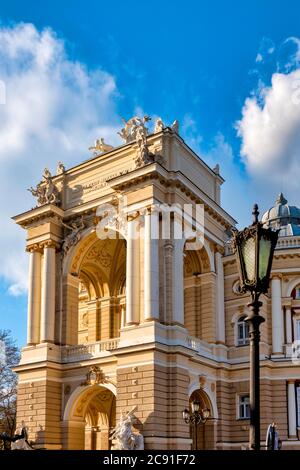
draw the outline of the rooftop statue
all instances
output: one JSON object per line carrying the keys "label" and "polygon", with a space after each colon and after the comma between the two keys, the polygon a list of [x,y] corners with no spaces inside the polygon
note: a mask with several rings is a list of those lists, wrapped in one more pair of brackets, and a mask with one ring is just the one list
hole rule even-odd
{"label": "rooftop statue", "polygon": [[28,190],[33,196],[37,198],[37,205],[40,206],[47,204],[53,204],[57,205],[60,201],[59,200],[59,192],[56,186],[52,181],[53,177],[50,172],[48,168],[45,168],[42,176],[42,180],[37,184],[36,188],[30,187]]}
{"label": "rooftop statue", "polygon": [[89,150],[93,151],[94,155],[99,155],[103,153],[107,152],[113,149],[114,147],[105,143],[104,138],[101,138],[96,140],[94,146],[90,147],[89,146]]}
{"label": "rooftop statue", "polygon": [[146,134],[147,136],[148,130],[144,124],[152,119],[148,116],[146,114],[143,118],[138,118],[140,117],[136,116],[133,117],[127,121],[123,118],[122,119],[124,126],[118,134],[120,135],[123,140],[127,143],[134,142],[132,141],[136,140],[136,136],[138,128],[142,128],[144,132],[145,136]]}
{"label": "rooftop statue", "polygon": [[177,120],[175,120],[171,126],[171,128],[173,131],[174,132],[178,134],[179,134],[179,121]]}
{"label": "rooftop statue", "polygon": [[65,167],[64,165],[60,160],[57,165],[56,171],[56,175],[60,175],[64,173],[65,171]]}
{"label": "rooftop statue", "polygon": [[165,126],[161,118],[159,118],[161,117],[157,118],[155,122],[154,133],[157,133],[163,131],[163,130],[165,127]]}

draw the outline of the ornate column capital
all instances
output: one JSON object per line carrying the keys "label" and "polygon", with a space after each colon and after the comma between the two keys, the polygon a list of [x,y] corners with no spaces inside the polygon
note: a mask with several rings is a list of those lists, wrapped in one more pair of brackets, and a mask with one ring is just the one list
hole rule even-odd
{"label": "ornate column capital", "polygon": [[130,222],[135,220],[141,215],[140,212],[141,211],[134,211],[134,212],[127,214],[127,221]]}
{"label": "ornate column capital", "polygon": [[288,385],[294,385],[296,381],[296,379],[288,379],[287,382]]}
{"label": "ornate column capital", "polygon": [[39,244],[35,243],[36,244],[28,245],[26,248],[26,252],[32,253],[35,252],[41,253],[42,251],[42,249]]}
{"label": "ornate column capital", "polygon": [[40,243],[39,242],[39,247],[42,251],[43,250],[46,248],[55,248],[57,251],[60,247],[60,244],[57,242],[53,240],[49,239],[49,240],[44,241]]}
{"label": "ornate column capital", "polygon": [[282,280],[283,276],[281,273],[271,273],[270,278],[271,281],[278,279],[276,280]]}

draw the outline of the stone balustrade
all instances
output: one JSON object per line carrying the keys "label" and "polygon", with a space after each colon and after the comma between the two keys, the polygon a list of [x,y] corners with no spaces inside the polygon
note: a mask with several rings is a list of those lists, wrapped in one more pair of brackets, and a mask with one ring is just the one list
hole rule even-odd
{"label": "stone balustrade", "polygon": [[106,355],[111,351],[117,349],[119,342],[119,338],[115,338],[107,340],[84,345],[64,346],[62,349],[62,362],[65,363],[76,362],[82,360],[86,360],[90,358],[94,358],[99,357]]}

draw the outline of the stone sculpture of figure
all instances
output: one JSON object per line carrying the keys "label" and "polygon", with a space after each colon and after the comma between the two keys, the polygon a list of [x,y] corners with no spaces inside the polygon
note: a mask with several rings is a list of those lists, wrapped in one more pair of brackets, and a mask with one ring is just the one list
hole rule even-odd
{"label": "stone sculpture of figure", "polygon": [[216,165],[213,169],[214,172],[218,175],[220,175],[220,166],[221,165],[217,164]]}
{"label": "stone sculpture of figure", "polygon": [[179,121],[177,120],[175,120],[171,126],[171,128],[173,131],[174,132],[178,134],[179,134]]}
{"label": "stone sculpture of figure", "polygon": [[0,434],[0,439],[4,441],[5,442],[10,442],[11,450],[34,450],[30,444],[28,442],[28,429],[24,421],[22,421],[22,425],[20,430],[19,433],[15,434],[14,437],[10,437],[5,433]]}
{"label": "stone sculpture of figure", "polygon": [[36,189],[32,187],[28,189],[34,197],[37,197],[37,206],[41,206],[45,204],[53,204],[57,205],[60,201],[59,200],[59,192],[57,188],[53,182],[51,173],[48,168],[45,168],[42,176],[42,180],[37,184]]}
{"label": "stone sculpture of figure", "polygon": [[135,406],[131,411],[126,413],[122,413],[119,421],[112,433],[111,440],[116,440],[114,447],[115,450],[144,450],[144,439],[142,434],[138,431],[133,429],[132,427],[137,418],[133,415],[136,408]]}
{"label": "stone sculpture of figure", "polygon": [[161,118],[160,117],[156,119],[155,124],[154,133],[157,133],[162,131],[165,127],[165,126]]}
{"label": "stone sculpture of figure", "polygon": [[98,155],[105,152],[112,150],[114,147],[105,143],[104,138],[101,138],[96,140],[94,146],[90,147],[89,146],[89,150],[93,151],[94,155]]}
{"label": "stone sculpture of figure", "polygon": [[57,165],[56,171],[56,175],[60,175],[64,173],[65,171],[65,167],[64,165],[60,160]]}
{"label": "stone sculpture of figure", "polygon": [[65,256],[72,246],[73,246],[78,243],[81,238],[81,234],[82,230],[86,227],[83,221],[83,217],[82,215],[79,222],[72,222],[71,225],[66,224],[62,221],[62,225],[71,231],[65,238],[62,247],[62,252],[63,256]]}
{"label": "stone sculpture of figure", "polygon": [[136,138],[137,129],[141,127],[144,129],[146,135],[148,131],[148,130],[145,125],[145,123],[152,119],[148,116],[144,116],[143,118],[139,118],[138,116],[135,116],[133,117],[127,121],[123,118],[122,119],[124,126],[118,134],[120,135],[123,140],[127,143],[134,141]]}
{"label": "stone sculpture of figure", "polygon": [[148,146],[147,145],[147,141],[145,129],[141,126],[139,126],[136,133],[136,141],[138,145],[137,156],[136,160],[135,161],[137,167],[139,167],[148,163],[152,160],[152,156],[149,152]]}

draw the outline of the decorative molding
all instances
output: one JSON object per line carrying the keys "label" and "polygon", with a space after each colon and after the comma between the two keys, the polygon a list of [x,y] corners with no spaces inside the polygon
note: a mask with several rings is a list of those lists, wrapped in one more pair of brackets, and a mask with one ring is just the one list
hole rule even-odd
{"label": "decorative molding", "polygon": [[42,253],[42,248],[39,246],[41,245],[36,243],[32,245],[28,245],[25,250],[30,253],[37,252]]}
{"label": "decorative molding", "polygon": [[49,239],[45,241],[39,243],[39,248],[44,250],[46,248],[56,248],[54,249],[59,250],[60,246],[61,245],[57,242],[51,239]]}
{"label": "decorative molding", "polygon": [[87,374],[86,379],[80,386],[93,385],[104,383],[108,382],[107,381],[107,380],[104,373],[100,367],[96,366],[91,366]]}

